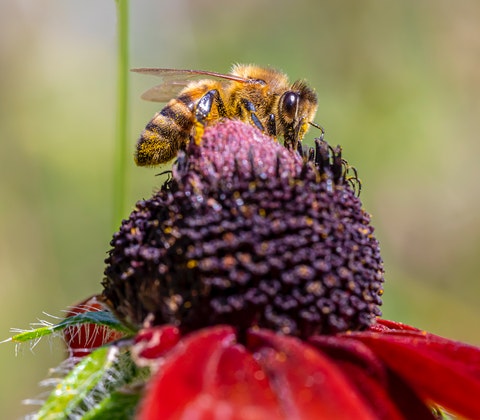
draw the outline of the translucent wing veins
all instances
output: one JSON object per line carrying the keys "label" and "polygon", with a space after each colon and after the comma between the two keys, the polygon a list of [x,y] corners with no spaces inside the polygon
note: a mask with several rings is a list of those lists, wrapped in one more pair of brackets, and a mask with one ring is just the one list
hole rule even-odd
{"label": "translucent wing veins", "polygon": [[157,102],[167,102],[178,94],[178,92],[188,85],[191,81],[202,78],[225,80],[247,83],[256,83],[256,81],[231,74],[225,74],[214,72],[197,70],[177,69],[151,68],[135,68],[130,71],[142,74],[152,75],[162,78],[162,83],[150,88],[141,95],[142,99]]}

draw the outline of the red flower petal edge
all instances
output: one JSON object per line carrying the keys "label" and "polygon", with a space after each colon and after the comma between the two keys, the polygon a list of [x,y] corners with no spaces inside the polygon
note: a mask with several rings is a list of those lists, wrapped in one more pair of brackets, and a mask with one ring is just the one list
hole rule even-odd
{"label": "red flower petal edge", "polygon": [[466,344],[450,340],[419,330],[399,324],[382,321],[377,329],[373,327],[370,331],[338,335],[360,341],[373,351],[391,370],[395,372],[413,387],[425,400],[437,404],[454,413],[469,418],[480,418],[480,404],[477,399],[480,394],[480,349]]}
{"label": "red flower petal edge", "polygon": [[401,419],[410,418],[414,412],[416,419],[434,419],[432,411],[406,383],[385,365],[381,359],[363,343],[356,340],[344,337],[328,336],[315,336],[308,341],[330,358],[335,364],[350,380],[379,419]]}

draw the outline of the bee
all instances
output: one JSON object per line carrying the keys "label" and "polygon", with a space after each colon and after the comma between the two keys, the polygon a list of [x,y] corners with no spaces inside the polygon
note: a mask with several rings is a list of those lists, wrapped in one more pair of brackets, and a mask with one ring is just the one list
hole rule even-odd
{"label": "bee", "polygon": [[317,95],[302,79],[291,84],[286,75],[271,68],[264,68],[253,65],[235,65],[229,75],[207,71],[146,68],[131,69],[132,71],[162,77],[162,83],[147,90],[141,97],[146,100],[168,103],[161,111],[157,112],[141,134],[136,146],[135,161],[138,166],[153,166],[165,163],[174,158],[179,150],[185,147],[198,124],[203,127],[223,119],[237,119],[252,124],[273,138],[283,137],[285,146],[295,150],[309,128],[309,124],[321,129],[312,121],[315,116],[317,108]]}

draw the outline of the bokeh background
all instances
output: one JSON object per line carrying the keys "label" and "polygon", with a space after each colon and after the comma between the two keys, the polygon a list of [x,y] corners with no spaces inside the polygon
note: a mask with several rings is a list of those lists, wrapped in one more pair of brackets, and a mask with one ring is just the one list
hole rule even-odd
{"label": "bokeh background", "polygon": [[[185,0],[136,0],[131,2],[131,67],[146,66],[203,69],[227,72],[233,62],[271,65],[285,71],[292,79],[305,78],[317,89],[320,103],[316,121],[325,127],[329,142],[343,145],[345,157],[358,169],[363,183],[362,199],[373,220],[384,253],[386,276],[384,315],[453,338],[480,345],[479,315],[480,222],[480,3],[476,0],[342,0],[245,0],[241,1]],[[114,0],[1,0],[0,11],[0,338],[8,338],[10,327],[25,328],[38,319],[53,319],[42,312],[60,317],[67,306],[101,290],[103,262],[114,227],[112,219],[112,165],[115,121],[116,23]],[[0,418],[16,418],[32,410],[21,406],[21,399],[36,397],[42,392],[37,383],[62,359],[61,341],[45,339],[31,351],[30,346],[20,346],[16,357],[13,344],[0,344]],[[132,73],[130,112],[132,119],[130,137],[132,151],[138,134],[159,106],[139,100],[141,92],[158,81]],[[138,168],[129,159],[127,200],[132,208],[136,200],[148,197],[158,184],[157,170]]]}

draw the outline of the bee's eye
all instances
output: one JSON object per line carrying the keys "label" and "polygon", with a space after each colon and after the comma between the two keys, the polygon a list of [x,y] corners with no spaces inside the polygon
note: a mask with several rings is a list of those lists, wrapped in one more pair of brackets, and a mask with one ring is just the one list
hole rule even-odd
{"label": "bee's eye", "polygon": [[294,119],[296,116],[299,98],[298,94],[294,92],[286,92],[283,96],[281,103],[281,107],[280,111],[287,117]]}

